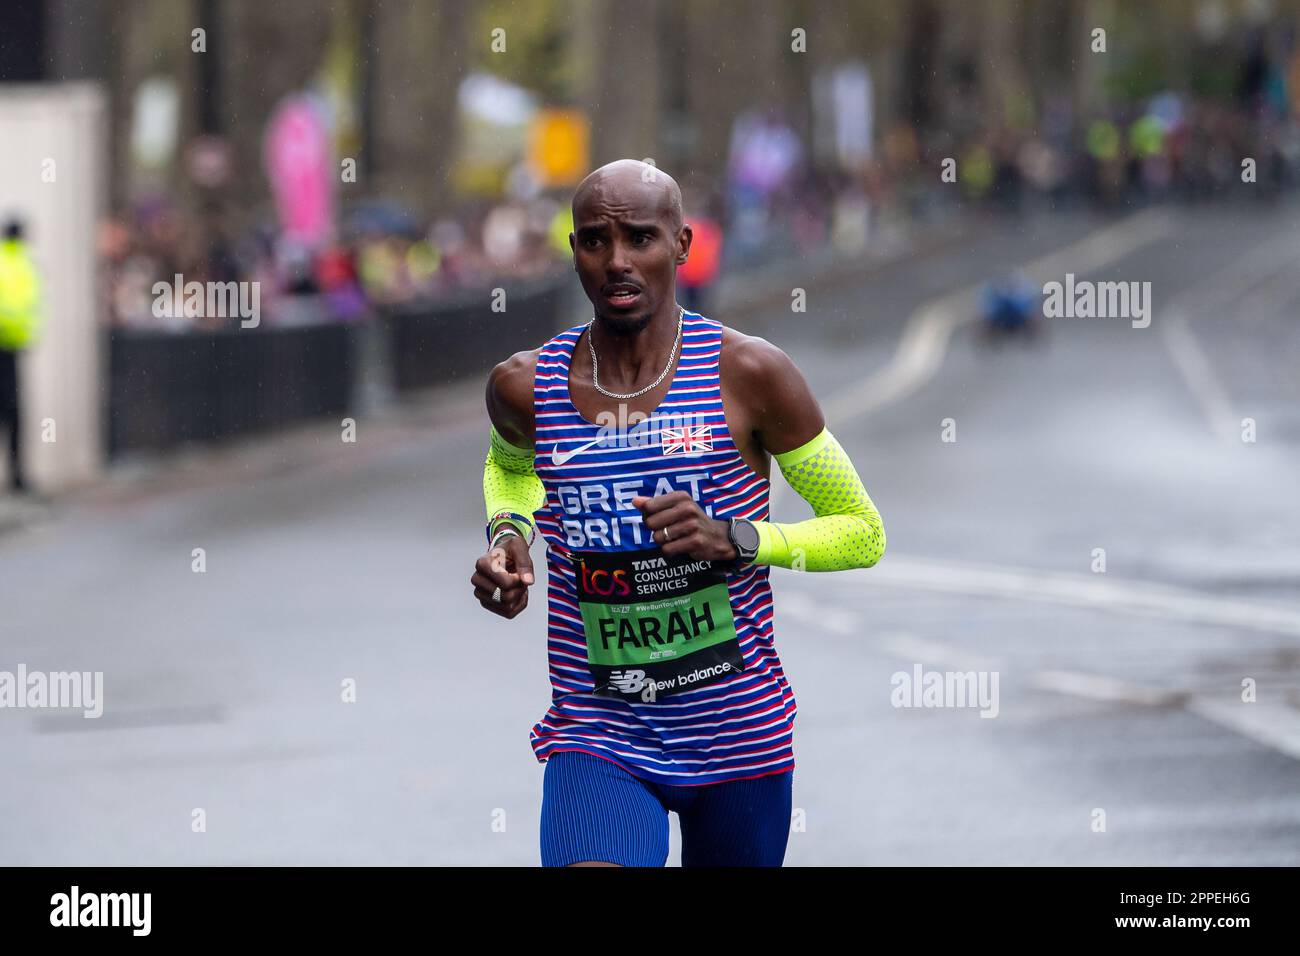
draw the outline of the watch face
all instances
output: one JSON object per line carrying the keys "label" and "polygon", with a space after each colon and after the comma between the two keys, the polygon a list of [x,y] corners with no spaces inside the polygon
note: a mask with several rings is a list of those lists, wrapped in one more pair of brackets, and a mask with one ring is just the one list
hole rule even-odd
{"label": "watch face", "polygon": [[736,521],[734,528],[734,540],[737,548],[746,554],[751,555],[757,553],[759,545],[759,536],[756,528],[749,521]]}

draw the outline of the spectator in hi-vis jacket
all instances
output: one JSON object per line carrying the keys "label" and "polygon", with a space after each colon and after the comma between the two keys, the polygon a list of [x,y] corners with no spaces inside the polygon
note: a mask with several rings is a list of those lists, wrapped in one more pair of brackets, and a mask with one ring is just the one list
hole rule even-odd
{"label": "spectator in hi-vis jacket", "polygon": [[12,220],[5,227],[0,244],[0,428],[7,428],[9,436],[10,482],[14,491],[24,491],[26,487],[22,470],[21,447],[21,410],[18,374],[18,353],[30,347],[37,338],[41,322],[39,279],[25,242],[22,223]]}

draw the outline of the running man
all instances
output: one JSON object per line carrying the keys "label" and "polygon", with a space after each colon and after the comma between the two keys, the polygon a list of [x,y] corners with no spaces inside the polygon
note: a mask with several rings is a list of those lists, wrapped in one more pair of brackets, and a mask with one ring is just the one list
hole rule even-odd
{"label": "running man", "polygon": [[[882,521],[846,453],[830,433],[808,384],[788,356],[767,341],[740,333],[676,304],[676,271],[688,258],[693,232],[683,220],[679,188],[671,177],[647,164],[625,159],[602,167],[583,180],[573,198],[575,270],[594,309],[594,318],[494,367],[486,388],[492,427],[484,477],[489,551],[478,559],[470,582],[482,606],[511,620],[525,608],[535,576],[529,548],[538,532],[546,540],[551,707],[531,731],[533,751],[545,765],[541,827],[542,865],[664,865],[668,854],[668,811],[679,813],[684,866],[780,866],[790,827],[795,700],[774,646],[770,567],[817,571],[870,567],[886,548]],[[796,523],[768,522],[769,455],[816,516]]]}

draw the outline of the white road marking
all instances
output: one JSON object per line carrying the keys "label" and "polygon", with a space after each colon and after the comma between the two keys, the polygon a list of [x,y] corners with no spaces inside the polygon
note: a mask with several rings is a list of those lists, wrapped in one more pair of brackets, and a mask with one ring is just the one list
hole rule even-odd
{"label": "white road marking", "polygon": [[[1284,704],[1242,701],[1147,686],[1116,678],[1074,671],[1050,669],[1031,673],[1027,683],[1039,689],[1077,698],[1135,706],[1162,708],[1179,707],[1215,724],[1300,761],[1300,711]],[[907,634],[891,633],[880,636],[879,646],[902,659],[954,671],[1006,671],[1005,666],[992,659],[972,654],[950,643],[922,638]]]}
{"label": "white road marking", "polygon": [[1070,696],[1094,700],[1137,704],[1147,706],[1169,706],[1183,702],[1188,696],[1184,693],[1147,687],[1116,678],[1063,670],[1047,670],[1034,673],[1029,683],[1038,688]]}
{"label": "white road marking", "polygon": [[777,604],[778,609],[777,613],[787,613],[807,623],[813,624],[822,629],[847,636],[856,632],[866,633],[859,616],[849,611],[827,606],[814,600],[810,595],[799,591],[784,592]]}
{"label": "white road marking", "polygon": [[1002,597],[1135,614],[1300,637],[1300,609],[1290,606],[1207,596],[1193,590],[1146,581],[1125,580],[1110,574],[1080,574],[991,565],[980,565],[916,558],[892,553],[875,568],[839,572],[835,575],[836,585],[917,590],[966,595]]}
{"label": "white road marking", "polygon": [[1214,436],[1227,443],[1240,441],[1239,426],[1240,419],[1234,415],[1227,392],[1191,330],[1186,317],[1181,311],[1171,310],[1160,322],[1163,339],[1174,362],[1193,396],[1197,401]]}
{"label": "white road marking", "polygon": [[[825,419],[834,424],[863,416],[895,402],[919,388],[937,372],[954,331],[977,318],[976,301],[986,283],[982,281],[921,305],[909,318],[895,354],[887,367],[831,397],[824,405]],[[1068,246],[1045,255],[1020,267],[1033,282],[1040,284],[1069,271],[1079,275],[1093,272],[1170,233],[1174,219],[1163,210],[1148,210],[1096,231]]]}
{"label": "white road marking", "polygon": [[1259,243],[1179,296],[1174,304],[1179,308],[1194,309],[1200,314],[1237,311],[1243,298],[1263,282],[1279,274],[1288,274],[1294,271],[1296,255],[1289,243],[1279,241],[1274,237]]}
{"label": "white road marking", "polygon": [[[976,304],[986,282],[982,281],[922,304],[909,317],[894,355],[887,366],[854,385],[846,387],[823,403],[824,419],[834,428],[852,419],[858,419],[895,402],[918,389],[938,372],[954,331],[978,317]],[[1020,267],[1030,280],[1040,284],[1070,271],[1080,275],[1095,271],[1170,233],[1174,227],[1173,219],[1166,211],[1151,209],[1102,228],[1065,247],[1038,258]],[[780,468],[773,465],[769,509],[784,492],[783,484],[774,480]]]}
{"label": "white road marking", "polygon": [[[1015,598],[1300,636],[1300,609],[1210,597],[1190,590],[1154,583],[1015,568],[910,559],[893,554],[880,567],[838,574],[860,585]],[[982,282],[926,303],[910,315],[894,357],[886,368],[832,397],[824,406],[826,420],[834,425],[867,415],[912,393],[937,373],[953,333],[976,316],[975,306]],[[1182,705],[1189,711],[1300,760],[1300,714],[1285,705],[1238,704],[1184,692],[1150,688],[1112,677],[1047,669],[1030,676],[1035,687],[1073,696],[1151,706]],[[1179,299],[1163,323],[1165,342],[1217,435],[1236,438],[1236,424],[1227,395],[1189,328],[1182,304],[1202,310],[1230,306],[1240,291],[1281,265],[1283,254],[1274,243],[1260,255],[1250,253]],[[1170,215],[1151,209],[1023,266],[1032,282],[1045,281],[1066,271],[1085,275],[1170,232]],[[960,670],[991,670],[990,661],[942,643],[898,633],[881,637],[885,647],[900,657],[944,664]],[[845,620],[843,609],[795,591],[784,591],[778,605],[812,625],[839,633],[865,633],[868,625]],[[1236,275],[1237,286],[1224,280]]]}
{"label": "white road marking", "polygon": [[1260,702],[1246,703],[1241,701],[1195,696],[1185,702],[1186,709],[1204,718],[1288,755],[1300,761],[1300,712],[1286,705]]}
{"label": "white road marking", "polygon": [[[1278,276],[1284,277],[1287,292],[1277,305],[1284,303],[1294,291],[1294,267],[1297,257],[1290,243],[1277,241],[1274,237],[1263,241],[1178,296],[1161,320],[1162,336],[1175,365],[1198,404],[1212,432],[1221,440],[1234,443],[1240,440],[1240,416],[1234,415],[1228,392],[1193,332],[1187,318],[1188,313],[1205,315],[1227,310],[1244,322],[1248,313],[1269,301],[1268,289],[1276,286]],[[1254,294],[1244,299],[1253,288]]]}
{"label": "white road marking", "polygon": [[996,663],[983,656],[971,654],[944,642],[925,639],[907,633],[890,633],[881,636],[880,643],[883,648],[904,659],[961,671],[992,671],[998,669]]}

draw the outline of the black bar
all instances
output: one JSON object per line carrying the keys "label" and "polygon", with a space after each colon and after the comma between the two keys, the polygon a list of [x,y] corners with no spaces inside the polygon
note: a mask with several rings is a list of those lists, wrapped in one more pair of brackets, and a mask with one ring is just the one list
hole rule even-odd
{"label": "black bar", "polygon": [[[1293,929],[1294,870],[1236,868],[1030,869],[788,868],[781,870],[486,869],[54,868],[0,871],[0,915],[7,944],[39,938],[53,942],[76,932],[79,941],[132,941],[133,928],[51,926],[51,918],[69,917],[74,885],[83,904],[87,894],[149,893],[149,937],[170,942],[292,938],[295,952],[317,939],[336,952],[339,942],[397,939],[421,929],[454,935],[476,929],[497,939],[496,921],[480,915],[509,913],[514,923],[541,933],[548,901],[580,895],[594,901],[593,916],[617,926],[630,919],[644,932],[663,920],[675,938],[697,921],[734,941],[751,933],[780,933],[794,951],[821,951],[829,943],[870,951],[876,942],[900,952],[934,952],[936,942],[964,941],[972,952],[987,952],[1001,942],[1039,941],[1053,948],[1085,939],[1164,943],[1179,951],[1189,940],[1211,941],[1217,951]],[[1172,893],[1223,893],[1223,900],[1151,904],[1121,901],[1121,894]],[[1244,919],[1250,925],[1163,926],[1164,919]],[[667,913],[649,902],[692,901]],[[1117,919],[1153,919],[1150,926],[1117,925]]]}

